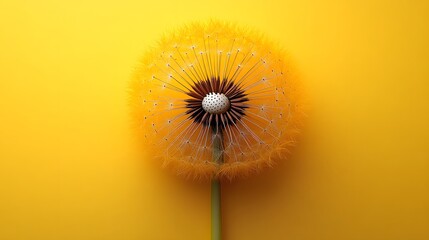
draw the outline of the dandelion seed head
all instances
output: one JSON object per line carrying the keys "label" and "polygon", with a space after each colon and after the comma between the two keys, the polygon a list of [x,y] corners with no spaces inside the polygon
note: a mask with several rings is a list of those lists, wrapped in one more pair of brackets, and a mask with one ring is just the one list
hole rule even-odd
{"label": "dandelion seed head", "polygon": [[222,93],[208,93],[203,99],[202,104],[202,108],[207,112],[211,114],[216,114],[225,113],[230,107],[230,102],[228,98]]}
{"label": "dandelion seed head", "polygon": [[[295,143],[302,121],[302,103],[299,84],[283,54],[278,48],[256,32],[243,29],[235,25],[214,21],[204,24],[194,24],[183,27],[161,40],[159,45],[144,56],[136,70],[131,85],[131,103],[135,122],[143,139],[145,150],[153,157],[160,160],[164,166],[172,169],[178,174],[191,179],[210,179],[214,178],[229,179],[248,176],[285,158]],[[222,137],[222,145],[223,163],[213,161],[214,138]]]}

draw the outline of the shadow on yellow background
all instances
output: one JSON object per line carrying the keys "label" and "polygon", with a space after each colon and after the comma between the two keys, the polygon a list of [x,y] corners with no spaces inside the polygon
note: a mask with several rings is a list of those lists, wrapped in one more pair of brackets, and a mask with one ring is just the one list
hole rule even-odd
{"label": "shadow on yellow background", "polygon": [[429,46],[429,5],[427,1],[222,1],[204,3],[200,1],[43,1],[0,1],[0,239],[9,240],[34,239],[163,239],[210,239],[210,190],[208,184],[191,184],[149,163],[133,139],[127,103],[127,87],[133,68],[144,52],[167,30],[191,21],[213,18],[232,21],[260,29],[286,48],[296,64],[312,98],[308,121],[302,140],[292,159],[253,178],[223,185],[224,239],[330,239],[429,239]]}

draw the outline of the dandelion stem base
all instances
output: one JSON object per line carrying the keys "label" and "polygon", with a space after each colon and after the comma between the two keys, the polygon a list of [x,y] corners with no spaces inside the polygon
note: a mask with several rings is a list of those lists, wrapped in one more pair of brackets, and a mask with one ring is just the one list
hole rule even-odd
{"label": "dandelion stem base", "polygon": [[211,188],[211,239],[214,240],[221,240],[221,190],[221,186],[220,181],[216,179],[212,181]]}
{"label": "dandelion stem base", "polygon": [[[221,240],[221,231],[222,227],[221,218],[221,184],[219,178],[212,179],[211,188],[211,240]],[[218,127],[212,127],[213,135],[213,161],[220,165],[223,163],[223,145],[222,141],[223,139],[222,130]]]}

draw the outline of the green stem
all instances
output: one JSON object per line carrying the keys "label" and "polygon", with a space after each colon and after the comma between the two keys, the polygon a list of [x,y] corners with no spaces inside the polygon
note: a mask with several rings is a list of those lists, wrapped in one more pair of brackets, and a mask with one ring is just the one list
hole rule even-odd
{"label": "green stem", "polygon": [[[221,199],[221,184],[218,178],[212,179],[211,188],[211,240],[221,240]],[[221,129],[214,126],[212,130],[214,138],[213,141],[213,161],[220,165],[223,161],[223,155],[222,151],[223,147],[222,141],[223,137]]]}
{"label": "green stem", "polygon": [[221,240],[221,202],[220,204],[221,197],[220,188],[220,184],[219,180],[214,180],[212,181],[211,190],[211,239],[214,240]]}

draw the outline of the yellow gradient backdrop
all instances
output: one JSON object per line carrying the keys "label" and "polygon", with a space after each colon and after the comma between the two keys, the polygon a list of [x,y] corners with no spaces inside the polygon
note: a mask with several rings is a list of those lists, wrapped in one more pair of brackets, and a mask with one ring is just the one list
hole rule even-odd
{"label": "yellow gradient backdrop", "polygon": [[311,108],[303,138],[292,159],[247,181],[242,180],[223,186],[224,236],[226,240],[257,239],[330,240],[429,239],[429,1],[319,1],[188,1],[22,1],[2,0],[0,4],[0,240],[90,240],[177,239],[204,240],[210,237],[210,190],[208,184],[193,184],[177,178],[148,162],[133,138],[127,103],[127,85],[137,60],[166,31],[189,21],[213,18],[229,20],[260,29],[288,50],[311,97]]}

